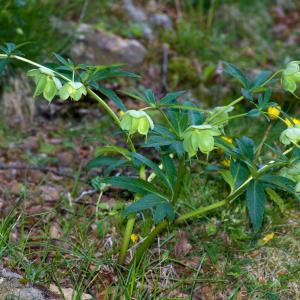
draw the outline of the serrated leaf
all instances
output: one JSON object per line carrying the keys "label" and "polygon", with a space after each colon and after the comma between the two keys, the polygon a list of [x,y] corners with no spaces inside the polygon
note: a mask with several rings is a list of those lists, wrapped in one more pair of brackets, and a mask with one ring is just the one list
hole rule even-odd
{"label": "serrated leaf", "polygon": [[168,217],[169,221],[173,221],[174,219],[174,211],[172,205],[163,198],[157,195],[149,194],[143,197],[139,200],[133,203],[128,207],[125,209],[123,213],[125,217],[138,212],[148,209],[154,209],[154,221],[155,223],[159,223],[161,221],[166,217]]}
{"label": "serrated leaf", "polygon": [[114,102],[118,107],[120,109],[125,112],[127,109],[125,105],[124,105],[122,101],[117,95],[115,92],[103,86],[99,85],[97,89],[103,94],[110,100]]}
{"label": "serrated leaf", "polygon": [[8,59],[0,59],[0,76],[1,76],[4,70],[7,63],[8,63]]}
{"label": "serrated leaf", "polygon": [[254,158],[254,144],[253,140],[245,136],[235,140],[237,146],[238,147],[234,149],[234,152],[241,157],[241,158],[250,162],[252,162]]}
{"label": "serrated leaf", "polygon": [[176,99],[185,93],[185,91],[179,91],[177,92],[169,93],[165,95],[161,100],[160,98],[160,104],[162,105],[169,104],[171,103],[175,101],[173,100],[178,100]]}
{"label": "serrated leaf", "polygon": [[264,190],[264,186],[262,182],[256,180],[252,180],[249,184],[249,185],[247,189],[246,196],[248,211],[253,228],[256,233],[260,228],[262,224],[264,215],[265,205],[265,200],[266,198]]}
{"label": "serrated leaf", "polygon": [[53,54],[59,62],[66,66],[69,66],[70,65],[68,61],[60,55],[56,53],[53,53]]}
{"label": "serrated leaf", "polygon": [[265,183],[271,184],[272,185],[281,190],[289,192],[293,194],[294,192],[295,183],[291,180],[285,177],[277,175],[266,174],[259,177],[259,180]]}
{"label": "serrated leaf", "polygon": [[272,72],[270,71],[263,71],[256,76],[251,84],[251,89],[259,87],[269,78]]}
{"label": "serrated leaf", "polygon": [[166,216],[170,222],[173,222],[175,215],[173,207],[170,203],[166,202],[160,204],[155,207],[154,216],[154,223],[157,224],[161,222]]}
{"label": "serrated leaf", "polygon": [[227,62],[222,62],[225,64],[225,68],[224,71],[228,74],[232,76],[242,83],[242,85],[246,88],[250,87],[249,86],[249,81],[244,73],[238,68],[232,64]]}
{"label": "serrated leaf", "polygon": [[155,104],[156,102],[156,101],[153,91],[151,89],[147,89],[145,92],[145,98],[147,101],[147,103],[151,105],[151,104]]}
{"label": "serrated leaf", "polygon": [[276,193],[273,189],[267,188],[265,190],[272,201],[277,204],[282,214],[284,212],[285,208],[284,202],[283,200],[278,193]]}
{"label": "serrated leaf", "polygon": [[231,160],[230,167],[230,172],[232,176],[234,184],[234,189],[236,189],[247,179],[249,175],[249,171],[245,163],[242,162],[238,160],[234,161],[235,160]]}
{"label": "serrated leaf", "polygon": [[152,184],[144,180],[136,178],[133,178],[125,176],[118,176],[116,177],[110,177],[105,179],[104,182],[120,188],[126,189],[126,190],[143,195],[150,194],[148,193],[159,195],[161,198],[161,194],[159,190]]}
{"label": "serrated leaf", "polygon": [[153,170],[157,176],[157,177],[161,179],[161,181],[168,190],[169,188],[169,191],[173,191],[173,187],[169,179],[163,172],[159,167],[159,166],[154,163],[153,162],[142,155],[137,153],[131,153],[131,156],[136,159],[140,161],[143,164],[147,166]]}

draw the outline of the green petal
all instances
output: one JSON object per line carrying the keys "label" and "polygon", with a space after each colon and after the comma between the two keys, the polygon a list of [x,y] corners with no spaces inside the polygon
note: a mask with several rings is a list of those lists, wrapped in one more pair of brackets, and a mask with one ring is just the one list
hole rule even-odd
{"label": "green petal", "polygon": [[208,132],[204,131],[201,134],[201,138],[199,144],[199,150],[203,153],[207,154],[209,152],[213,150],[214,146],[214,140],[213,136]]}
{"label": "green petal", "polygon": [[37,79],[37,83],[35,91],[33,97],[34,97],[38,96],[42,94],[45,88],[47,81],[47,76],[43,75],[40,75]]}
{"label": "green petal", "polygon": [[57,92],[57,90],[56,86],[54,82],[50,76],[48,76],[47,79],[46,85],[43,94],[44,98],[48,101],[51,102],[55,96]]}
{"label": "green petal", "polygon": [[150,125],[148,120],[146,117],[141,119],[140,118],[138,128],[138,132],[143,135],[147,135],[147,134],[149,130]]}

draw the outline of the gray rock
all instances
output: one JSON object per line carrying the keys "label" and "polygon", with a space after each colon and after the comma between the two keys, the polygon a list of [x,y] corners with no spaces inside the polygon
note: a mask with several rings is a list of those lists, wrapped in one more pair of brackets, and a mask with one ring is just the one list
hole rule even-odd
{"label": "gray rock", "polygon": [[21,282],[22,276],[11,271],[7,269],[0,267],[0,299],[7,300],[49,300],[60,299],[59,296],[45,290],[42,290],[33,286],[30,284],[24,284]]}
{"label": "gray rock", "polygon": [[160,13],[157,13],[151,16],[149,21],[155,26],[159,27],[163,27],[163,28],[171,30],[173,26],[172,25],[172,21],[168,15]]}
{"label": "gray rock", "polygon": [[144,46],[138,41],[134,39],[126,39],[101,29],[97,29],[88,24],[81,24],[77,30],[79,41],[74,46],[72,50],[72,55],[76,57],[80,57],[81,61],[89,61],[97,64],[104,63],[104,64],[120,62],[121,63],[127,63],[133,66],[140,65],[143,61],[147,52]]}

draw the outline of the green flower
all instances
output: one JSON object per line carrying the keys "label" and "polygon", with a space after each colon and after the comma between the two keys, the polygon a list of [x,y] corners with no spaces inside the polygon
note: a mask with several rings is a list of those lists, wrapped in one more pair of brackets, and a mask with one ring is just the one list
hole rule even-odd
{"label": "green flower", "polygon": [[72,82],[66,82],[59,92],[59,95],[62,100],[65,100],[70,97],[72,99],[76,101],[79,101],[82,96],[87,94],[87,91],[84,85],[80,82],[76,82],[70,81]]}
{"label": "green flower", "polygon": [[295,191],[298,195],[298,192],[300,195],[300,181],[296,184]]}
{"label": "green flower", "polygon": [[280,170],[280,175],[289,179],[297,183],[298,182],[300,182],[300,162],[297,163],[291,167],[285,167]]}
{"label": "green flower", "polygon": [[121,122],[121,128],[129,132],[129,134],[133,134],[137,132],[143,135],[147,135],[150,128],[152,130],[154,127],[153,121],[147,113],[141,110],[127,110],[122,117]]}
{"label": "green flower", "polygon": [[283,131],[280,136],[280,140],[283,144],[288,145],[291,143],[297,144],[300,140],[300,125],[295,125],[294,127],[290,127]]}
{"label": "green flower", "polygon": [[211,112],[211,114],[207,120],[209,123],[210,124],[220,126],[224,126],[228,124],[229,112],[230,112],[235,108],[232,106],[227,107],[225,106],[218,106],[220,107],[215,107]]}
{"label": "green flower", "polygon": [[53,72],[49,69],[42,67],[41,68],[28,71],[27,75],[34,78],[34,80],[36,84],[36,88],[34,93],[34,97],[38,96],[42,94],[43,94],[43,96],[47,101],[51,102],[52,100],[58,92],[58,91],[62,86],[62,85],[59,79],[55,77]]}
{"label": "green flower", "polygon": [[286,69],[283,71],[281,79],[281,83],[283,88],[287,91],[294,93],[297,87],[297,83],[300,82],[300,71],[299,62],[295,61],[291,61],[293,62],[288,63]]}
{"label": "green flower", "polygon": [[199,150],[203,153],[207,154],[208,153],[213,150],[214,146],[214,136],[218,136],[221,135],[221,134],[218,128],[207,124],[208,125],[197,125],[199,126],[193,125],[186,129],[183,136],[184,140],[183,141],[183,147],[185,151],[189,154],[189,157],[193,157],[197,152]]}

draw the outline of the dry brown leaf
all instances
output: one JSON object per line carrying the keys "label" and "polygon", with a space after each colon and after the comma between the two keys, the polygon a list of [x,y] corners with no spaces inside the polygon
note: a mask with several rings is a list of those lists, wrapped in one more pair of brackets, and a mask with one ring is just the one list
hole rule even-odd
{"label": "dry brown leaf", "polygon": [[[63,294],[65,298],[65,300],[71,300],[75,299],[76,293],[72,288],[61,288]],[[49,290],[50,288],[50,291],[57,294],[61,294],[61,293],[57,286],[53,284],[51,284]],[[92,299],[92,296],[84,293],[85,294],[82,294],[80,299],[83,300],[87,300]]]}

